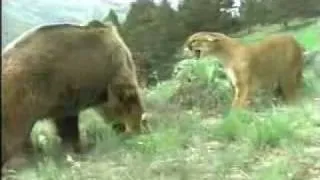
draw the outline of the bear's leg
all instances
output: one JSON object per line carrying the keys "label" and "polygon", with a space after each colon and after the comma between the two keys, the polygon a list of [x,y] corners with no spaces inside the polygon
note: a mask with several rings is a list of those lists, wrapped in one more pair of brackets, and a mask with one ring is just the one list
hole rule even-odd
{"label": "bear's leg", "polygon": [[78,125],[79,119],[79,115],[77,114],[73,114],[75,115],[67,115],[63,117],[57,118],[56,118],[54,122],[55,122],[58,134],[60,137],[62,141],[62,145],[65,146],[69,146],[71,145],[74,151],[78,153],[79,152],[81,151],[80,143],[80,139],[79,124]]}
{"label": "bear's leg", "polygon": [[5,163],[9,161],[12,157],[18,154],[23,153],[27,145],[30,145],[28,141],[30,137],[30,133],[34,124],[36,121],[34,117],[32,109],[29,109],[29,103],[13,103],[11,102],[9,107],[14,107],[12,108],[6,108],[2,110],[5,115],[2,115],[1,140],[1,167],[3,167]]}

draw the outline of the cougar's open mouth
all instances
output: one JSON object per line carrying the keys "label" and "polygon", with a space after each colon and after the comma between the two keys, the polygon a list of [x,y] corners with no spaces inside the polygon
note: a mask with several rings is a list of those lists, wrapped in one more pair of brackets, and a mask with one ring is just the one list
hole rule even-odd
{"label": "cougar's open mouth", "polygon": [[199,59],[201,54],[201,50],[197,49],[195,49],[194,52],[194,56],[198,59]]}

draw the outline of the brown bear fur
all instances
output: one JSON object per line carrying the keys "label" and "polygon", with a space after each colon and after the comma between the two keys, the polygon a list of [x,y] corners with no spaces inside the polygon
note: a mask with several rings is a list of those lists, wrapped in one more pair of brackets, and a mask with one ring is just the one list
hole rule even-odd
{"label": "brown bear fur", "polygon": [[[137,52],[133,52],[132,55],[136,68],[136,72],[139,86],[142,89],[146,89],[148,84],[148,71],[149,65],[147,60],[142,54]],[[108,98],[108,102],[94,108],[96,112],[107,120],[114,120],[118,117],[115,117],[114,112],[117,112],[117,109],[119,109],[118,105],[118,101],[112,93],[113,92],[109,91]],[[144,128],[145,132],[149,132],[151,131],[151,127],[149,125],[150,117],[151,117],[149,113],[144,113],[142,120],[142,127]],[[108,123],[111,123],[114,130],[118,133],[122,133],[124,130],[124,126],[125,125],[120,122],[114,121],[108,121]]]}
{"label": "brown bear fur", "polygon": [[133,59],[136,65],[137,74],[138,80],[138,82],[141,88],[147,88],[148,84],[148,73],[149,65],[150,65],[147,60],[143,54],[138,52],[134,52],[133,55]]}
{"label": "brown bear fur", "polygon": [[57,127],[58,133],[64,143],[71,143],[75,150],[80,150],[78,119],[80,110],[100,105],[108,101],[109,90],[118,101],[116,114],[125,126],[125,133],[129,134],[141,131],[141,120],[144,110],[140,96],[135,66],[133,62],[131,52],[114,26],[110,25],[105,25],[97,21],[93,21],[85,25],[57,24],[41,26],[28,31],[5,48],[2,55],[2,118],[1,122],[2,126],[1,133],[2,138],[1,155],[1,166],[19,151],[23,150],[23,146],[28,140],[31,129],[37,120],[47,118],[53,118]]}

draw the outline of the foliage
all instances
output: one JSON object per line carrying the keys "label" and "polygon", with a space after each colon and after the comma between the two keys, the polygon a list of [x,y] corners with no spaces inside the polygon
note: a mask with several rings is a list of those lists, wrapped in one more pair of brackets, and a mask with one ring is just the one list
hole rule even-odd
{"label": "foliage", "polygon": [[229,104],[231,98],[232,88],[230,83],[227,79],[224,71],[220,62],[215,59],[206,58],[198,60],[192,59],[188,59],[181,61],[175,66],[174,70],[173,79],[176,79],[178,83],[178,88],[172,99],[173,102],[177,102],[184,107],[191,108],[195,106],[200,108],[204,110],[211,111],[210,113],[217,113],[212,111],[214,108],[218,112],[225,108],[224,104]]}
{"label": "foliage", "polygon": [[104,19],[103,17],[103,22],[106,22],[111,21],[115,26],[120,27],[120,23],[118,17],[116,13],[112,8],[109,12],[109,13]]}
{"label": "foliage", "polygon": [[[173,56],[180,42],[183,38],[179,27],[181,26],[176,16],[174,11],[170,6],[168,2],[164,1],[159,5],[154,4],[153,1],[144,0],[146,1],[138,1],[132,4],[131,9],[129,10],[127,18],[123,25],[124,32],[123,34],[127,43],[134,53],[143,54],[150,64],[150,73],[157,73],[159,79],[167,79],[170,75],[172,70],[170,66],[178,60]],[[150,74],[151,80],[156,81]]]}

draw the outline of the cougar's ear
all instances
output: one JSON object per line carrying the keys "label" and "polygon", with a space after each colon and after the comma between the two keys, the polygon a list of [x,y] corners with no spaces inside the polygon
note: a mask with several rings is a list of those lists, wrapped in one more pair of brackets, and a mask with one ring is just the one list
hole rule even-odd
{"label": "cougar's ear", "polygon": [[189,42],[187,46],[189,50],[192,50],[192,42],[193,44],[195,40],[193,40]]}
{"label": "cougar's ear", "polygon": [[194,41],[195,40],[190,40],[186,41],[185,45],[184,43],[185,51],[187,49],[188,50],[192,50],[192,46],[191,46]]}

